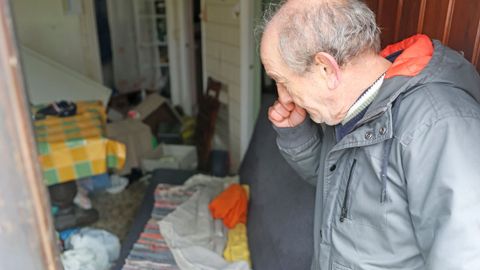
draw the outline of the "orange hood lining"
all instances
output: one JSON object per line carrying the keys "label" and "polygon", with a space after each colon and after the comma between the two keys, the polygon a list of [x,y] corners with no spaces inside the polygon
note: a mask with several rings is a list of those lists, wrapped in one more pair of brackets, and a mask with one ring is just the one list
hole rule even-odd
{"label": "orange hood lining", "polygon": [[422,34],[418,34],[399,42],[391,45],[390,45],[383,49],[380,54],[383,58],[396,52],[403,50],[403,51],[396,59],[390,68],[386,72],[385,78],[390,78],[396,76],[416,76],[427,66],[433,54],[434,50],[432,42],[428,36]]}

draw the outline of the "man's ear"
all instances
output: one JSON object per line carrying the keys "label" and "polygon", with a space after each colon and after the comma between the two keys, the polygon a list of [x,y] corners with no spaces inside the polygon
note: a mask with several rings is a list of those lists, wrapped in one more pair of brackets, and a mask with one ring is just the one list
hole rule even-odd
{"label": "man's ear", "polygon": [[318,52],[314,57],[314,65],[316,65],[316,69],[321,73],[327,83],[329,89],[333,90],[333,89],[337,88],[340,83],[340,68],[337,62],[334,57],[327,53],[323,52]]}

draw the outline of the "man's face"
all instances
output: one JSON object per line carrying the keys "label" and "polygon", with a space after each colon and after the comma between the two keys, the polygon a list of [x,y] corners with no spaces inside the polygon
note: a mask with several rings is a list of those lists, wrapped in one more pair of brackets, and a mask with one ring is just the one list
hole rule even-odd
{"label": "man's face", "polygon": [[335,103],[333,101],[333,92],[329,90],[326,83],[318,73],[314,71],[309,71],[301,75],[297,74],[287,67],[278,52],[277,39],[274,31],[266,31],[262,39],[261,48],[261,59],[267,73],[276,83],[280,103],[288,104],[292,102],[306,110],[309,114],[311,119],[317,123],[326,123],[332,126],[340,121],[332,114]]}

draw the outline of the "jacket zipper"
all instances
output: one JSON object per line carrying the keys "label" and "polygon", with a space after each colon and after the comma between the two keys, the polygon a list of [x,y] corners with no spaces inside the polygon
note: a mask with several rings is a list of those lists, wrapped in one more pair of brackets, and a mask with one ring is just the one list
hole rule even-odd
{"label": "jacket zipper", "polygon": [[356,159],[354,159],[352,165],[347,182],[344,199],[343,202],[341,210],[340,221],[341,222],[343,223],[347,216],[348,212],[347,204],[349,195],[349,189],[351,180],[356,163]]}

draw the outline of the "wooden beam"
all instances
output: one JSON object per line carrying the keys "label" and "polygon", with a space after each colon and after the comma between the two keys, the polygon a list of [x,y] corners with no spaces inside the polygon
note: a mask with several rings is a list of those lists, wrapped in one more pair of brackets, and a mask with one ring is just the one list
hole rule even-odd
{"label": "wooden beam", "polygon": [[394,42],[397,42],[399,39],[400,32],[401,26],[401,21],[403,9],[404,4],[404,0],[399,0],[398,2],[397,9],[395,27],[394,38]]}
{"label": "wooden beam", "polygon": [[447,12],[446,19],[442,41],[443,44],[448,44],[449,36],[450,36],[450,32],[452,21],[454,10],[455,4],[455,0],[449,0],[449,2]]}
{"label": "wooden beam", "polygon": [[46,189],[41,176],[33,135],[30,112],[25,94],[24,85],[15,37],[11,10],[9,5],[10,1],[0,0],[0,180],[0,249],[0,269],[44,270],[49,269],[62,269],[58,256],[51,215]]}
{"label": "wooden beam", "polygon": [[480,59],[479,61],[480,55],[480,17],[479,20],[477,24],[477,30],[475,39],[473,55],[472,60],[473,65],[478,66]]}
{"label": "wooden beam", "polygon": [[417,33],[422,33],[423,31],[423,27],[425,18],[426,8],[426,4],[427,0],[421,0],[419,15],[419,17],[417,29]]}

